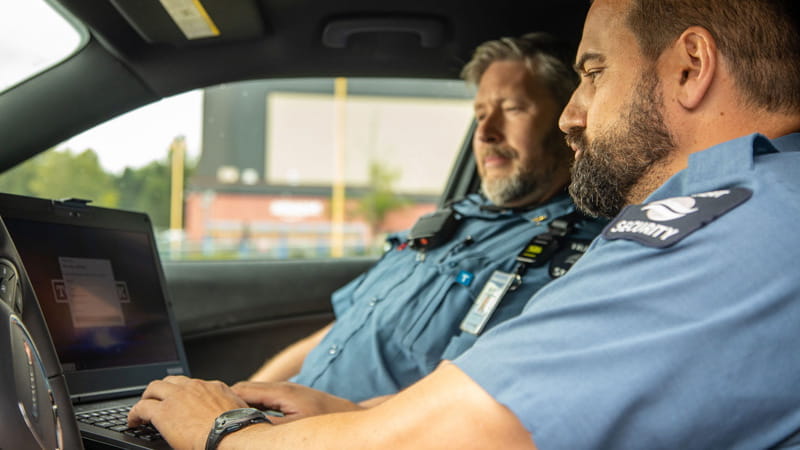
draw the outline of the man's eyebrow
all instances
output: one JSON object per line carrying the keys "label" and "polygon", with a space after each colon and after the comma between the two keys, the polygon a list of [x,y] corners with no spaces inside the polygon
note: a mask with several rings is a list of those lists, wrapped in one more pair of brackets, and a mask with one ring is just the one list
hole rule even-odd
{"label": "man's eyebrow", "polygon": [[579,59],[573,67],[574,71],[580,74],[584,71],[584,67],[587,61],[592,60],[596,60],[601,63],[605,63],[605,56],[599,53],[583,53]]}

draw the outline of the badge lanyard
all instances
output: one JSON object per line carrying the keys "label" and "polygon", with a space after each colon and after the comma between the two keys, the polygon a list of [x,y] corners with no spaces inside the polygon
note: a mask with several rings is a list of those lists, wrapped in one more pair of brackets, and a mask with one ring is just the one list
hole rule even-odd
{"label": "badge lanyard", "polygon": [[540,267],[547,263],[561,247],[565,241],[565,237],[573,232],[575,223],[583,219],[583,215],[577,211],[557,218],[550,222],[547,232],[537,235],[530,240],[516,258],[517,263],[512,273],[495,270],[481,290],[477,298],[459,327],[462,331],[476,335],[481,333],[505,295],[519,286],[528,267]]}

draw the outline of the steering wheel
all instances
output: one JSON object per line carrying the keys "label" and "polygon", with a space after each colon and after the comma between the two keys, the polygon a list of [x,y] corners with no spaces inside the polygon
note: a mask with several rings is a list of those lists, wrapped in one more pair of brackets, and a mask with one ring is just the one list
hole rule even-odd
{"label": "steering wheel", "polygon": [[39,353],[30,334],[18,316],[12,312],[6,303],[0,301],[0,351],[8,361],[4,361],[0,368],[0,391],[2,391],[0,406],[0,423],[4,429],[0,438],[0,447],[26,449],[63,448],[63,436],[57,406],[54,400],[54,396]]}
{"label": "steering wheel", "polygon": [[83,447],[62,371],[35,295],[5,226],[0,222],[0,449],[82,449]]}

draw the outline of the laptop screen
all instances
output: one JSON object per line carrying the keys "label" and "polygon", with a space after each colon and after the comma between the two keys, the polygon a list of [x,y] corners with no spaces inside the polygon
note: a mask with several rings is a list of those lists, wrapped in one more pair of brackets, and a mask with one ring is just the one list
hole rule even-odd
{"label": "laptop screen", "polygon": [[157,272],[150,253],[151,244],[146,233],[9,219],[5,221],[34,288],[65,373],[76,371],[154,363],[178,359],[176,348],[170,344],[174,341]]}
{"label": "laptop screen", "polygon": [[71,205],[46,200],[0,194],[0,214],[13,240],[35,292],[73,398],[77,400],[110,396],[114,393],[140,391],[149,381],[171,374],[189,374],[179,334],[171,312],[149,219],[145,214],[110,209]]}

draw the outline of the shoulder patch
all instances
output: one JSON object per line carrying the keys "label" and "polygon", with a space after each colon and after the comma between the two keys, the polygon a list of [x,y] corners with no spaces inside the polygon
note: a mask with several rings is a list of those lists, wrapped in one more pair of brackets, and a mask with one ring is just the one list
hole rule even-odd
{"label": "shoulder patch", "polygon": [[642,205],[634,205],[626,207],[603,231],[602,236],[609,240],[622,239],[633,240],[650,247],[665,248],[673,245],[695,231],[751,198],[752,191],[745,188],[732,188],[696,194],[690,196],[669,198]]}

